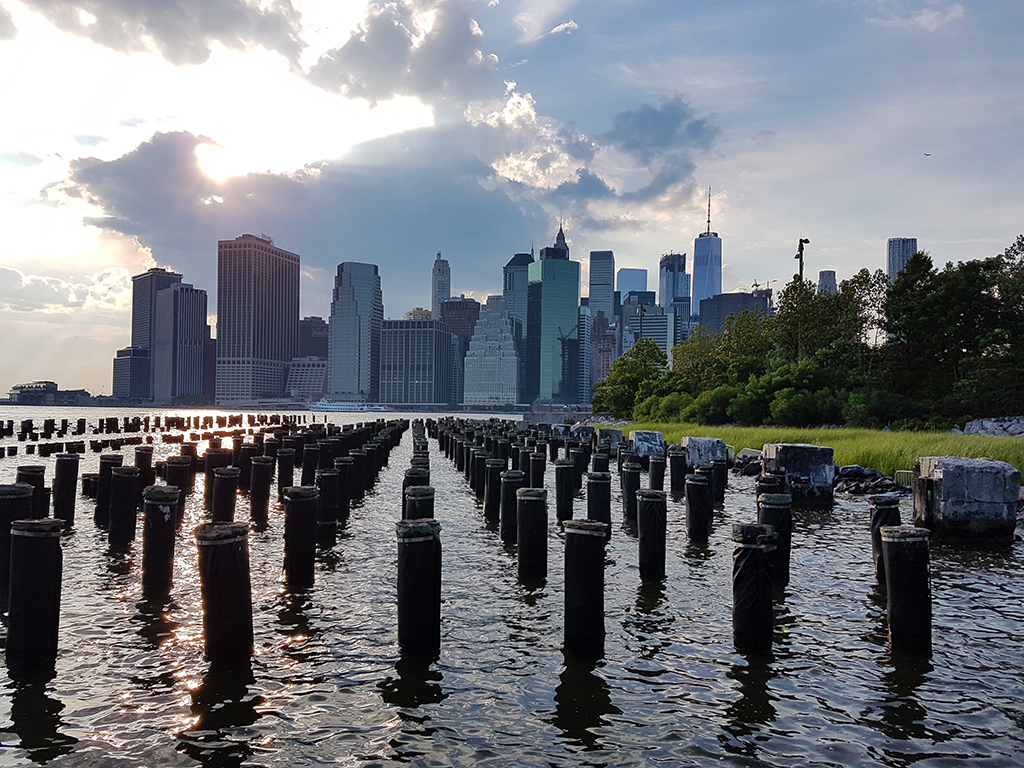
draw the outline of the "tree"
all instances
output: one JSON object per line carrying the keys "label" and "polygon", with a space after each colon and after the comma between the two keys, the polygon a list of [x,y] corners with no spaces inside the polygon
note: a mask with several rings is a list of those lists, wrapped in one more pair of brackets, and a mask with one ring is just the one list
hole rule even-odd
{"label": "tree", "polygon": [[593,408],[595,412],[607,412],[620,419],[630,418],[642,385],[664,375],[668,362],[668,358],[652,339],[641,339],[627,352],[613,363],[607,377],[591,389],[593,396]]}

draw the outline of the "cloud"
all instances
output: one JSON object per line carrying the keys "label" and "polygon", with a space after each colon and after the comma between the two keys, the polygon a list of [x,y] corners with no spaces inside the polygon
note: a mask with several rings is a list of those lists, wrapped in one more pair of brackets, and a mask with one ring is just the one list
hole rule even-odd
{"label": "cloud", "polygon": [[300,33],[300,16],[289,0],[273,0],[267,4],[250,0],[161,0],[157,2],[140,2],[136,0],[22,0],[26,6],[40,13],[60,29],[88,38],[101,45],[123,52],[147,51],[153,46],[166,59],[176,65],[203,63],[210,57],[212,43],[216,42],[234,50],[257,45],[277,52],[296,63],[303,48]]}
{"label": "cloud", "polygon": [[954,3],[946,6],[942,9],[927,7],[909,16],[902,16],[895,14],[890,14],[883,18],[868,18],[869,22],[878,26],[902,29],[909,31],[916,31],[933,32],[950,22],[965,17],[965,7],[959,3]]}
{"label": "cloud", "polygon": [[656,107],[646,103],[636,109],[619,113],[613,119],[612,129],[598,138],[632,155],[645,165],[650,163],[654,158],[667,152],[683,149],[708,149],[721,131],[712,124],[710,118],[697,118],[694,108],[677,96]]}
{"label": "cloud", "polygon": [[72,314],[79,310],[106,310],[121,313],[130,308],[132,282],[128,270],[114,268],[105,270],[90,276],[86,282],[72,282],[56,277],[24,274],[21,270],[0,266],[0,310],[22,313]]}
{"label": "cloud", "polygon": [[97,146],[108,140],[104,137],[96,135],[82,134],[77,134],[72,137],[80,146]]}
{"label": "cloud", "polygon": [[311,67],[308,76],[319,87],[376,103],[399,95],[414,96],[435,107],[449,105],[461,109],[470,101],[493,96],[497,84],[492,75],[498,65],[498,57],[481,51],[482,30],[470,14],[470,5],[464,0],[441,0],[428,7],[413,3],[387,3],[383,5],[371,5],[367,16],[356,32],[345,44],[326,53]]}
{"label": "cloud", "polygon": [[551,29],[548,34],[551,35],[562,33],[570,34],[579,28],[577,23],[571,19],[558,25]]}
{"label": "cloud", "polygon": [[751,139],[757,146],[762,147],[768,146],[774,142],[776,138],[776,132],[769,130],[759,130]]}
{"label": "cloud", "polygon": [[17,30],[10,12],[0,4],[0,40],[13,40],[17,35]]}
{"label": "cloud", "polygon": [[575,4],[575,0],[527,0],[521,5],[522,10],[515,16],[514,21],[521,31],[520,42],[525,43],[534,42],[548,35],[559,18],[565,18],[569,9]]}
{"label": "cloud", "polygon": [[43,162],[42,158],[25,152],[20,151],[16,152],[0,153],[0,161],[14,165],[26,167],[36,166]]}

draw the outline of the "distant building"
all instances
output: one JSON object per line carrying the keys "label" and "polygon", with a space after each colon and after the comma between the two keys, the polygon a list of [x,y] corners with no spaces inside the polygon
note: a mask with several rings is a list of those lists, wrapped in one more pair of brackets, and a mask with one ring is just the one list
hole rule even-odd
{"label": "distant building", "polygon": [[452,371],[451,350],[452,334],[444,324],[436,320],[384,320],[381,329],[380,402],[396,404],[447,405],[451,400],[451,375]]}
{"label": "distant building", "polygon": [[85,390],[60,390],[54,381],[36,381],[17,385],[11,388],[7,402],[11,404],[24,405],[54,405],[77,406],[93,405],[95,401],[92,395]]}
{"label": "distant building", "polygon": [[589,274],[589,300],[588,304],[592,318],[596,318],[599,312],[603,312],[605,316],[609,321],[613,320],[615,303],[614,298],[615,264],[613,251],[590,251]]}
{"label": "distant building", "polygon": [[564,233],[560,226],[554,245],[541,250],[539,260],[529,265],[528,300],[526,331],[527,342],[525,402],[574,402],[578,394],[578,346],[577,327],[579,322],[580,264],[570,260]]}
{"label": "distant building", "polygon": [[439,319],[455,337],[455,346],[453,350],[452,395],[452,403],[462,403],[464,395],[464,363],[481,309],[480,302],[462,295],[458,298],[451,298],[441,303]]}
{"label": "distant building", "polygon": [[890,282],[895,282],[899,273],[903,270],[912,255],[918,251],[917,238],[890,238],[887,243],[887,272]]}
{"label": "distant building", "polygon": [[301,358],[312,357],[318,357],[326,360],[328,356],[329,336],[329,325],[323,318],[316,316],[310,316],[300,319],[299,324],[299,351],[297,357]]}
{"label": "distant building", "polygon": [[758,312],[765,316],[769,316],[771,311],[771,299],[772,293],[769,288],[751,293],[732,293],[720,294],[708,299],[702,300],[700,308],[700,324],[706,328],[711,333],[719,333],[729,316],[737,316],[744,310]]}
{"label": "distant building", "polygon": [[690,294],[690,277],[686,270],[686,254],[670,253],[662,256],[659,265],[659,289],[658,300],[661,307],[668,307],[684,299],[689,306]]}
{"label": "distant building", "polygon": [[158,292],[156,296],[154,316],[153,383],[154,401],[159,404],[199,404],[203,403],[204,347],[208,333],[207,316],[207,293],[188,284],[178,282]]}
{"label": "distant building", "polygon": [[722,242],[717,233],[711,231],[711,192],[709,188],[707,229],[695,239],[693,252],[691,308],[700,314],[703,300],[722,294]]}
{"label": "distant building", "polygon": [[256,402],[261,399],[282,397],[285,391],[287,367],[298,351],[299,337],[299,256],[275,246],[269,237],[244,234],[232,240],[218,241],[217,364],[216,396],[218,404],[230,405]]}
{"label": "distant building", "polygon": [[508,312],[514,317],[518,318],[523,325],[524,334],[528,332],[527,321],[528,272],[530,264],[534,263],[533,253],[516,253],[503,268],[503,289],[502,294],[506,302]]}
{"label": "distant building", "polygon": [[593,333],[594,324],[589,303],[585,305],[581,303],[579,310],[579,322],[577,332],[579,354],[578,375],[578,392],[575,402],[590,405],[592,398],[590,390],[593,384],[594,364],[594,356]]}
{"label": "distant building", "polygon": [[620,268],[617,274],[616,288],[623,297],[628,293],[632,291],[647,291],[647,270],[634,268]]}
{"label": "distant building", "polygon": [[439,250],[432,268],[431,293],[431,310],[434,318],[439,318],[441,304],[451,297],[451,275],[449,262],[443,258]]}
{"label": "distant building", "polygon": [[294,358],[289,365],[286,390],[290,397],[298,399],[307,399],[318,398],[326,393],[326,386],[328,363],[327,359],[315,356]]}
{"label": "distant building", "polygon": [[378,401],[381,343],[381,332],[384,311],[380,278],[377,265],[357,262],[342,262],[338,267],[332,299],[329,332],[328,378],[327,388],[330,395],[355,401]]}
{"label": "distant building", "polygon": [[151,401],[153,389],[152,385],[153,363],[151,350],[133,347],[129,347],[117,350],[113,365],[112,393],[114,397],[127,401],[146,402]]}
{"label": "distant building", "polygon": [[405,312],[404,319],[409,320],[429,320],[434,319],[434,315],[432,311],[424,308],[417,307]]}
{"label": "distant building", "polygon": [[492,406],[511,405],[518,402],[519,360],[517,334],[521,337],[521,323],[508,312],[505,300],[502,296],[489,296],[479,315],[464,363],[464,392],[463,403],[467,405]]}
{"label": "distant building", "polygon": [[817,290],[818,294],[837,294],[838,290],[836,275],[835,270],[821,270],[819,276]]}

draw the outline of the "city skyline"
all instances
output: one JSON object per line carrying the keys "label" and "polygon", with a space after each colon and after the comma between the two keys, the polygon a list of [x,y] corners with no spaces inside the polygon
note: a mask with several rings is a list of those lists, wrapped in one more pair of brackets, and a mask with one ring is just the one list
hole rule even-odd
{"label": "city skyline", "polygon": [[174,17],[154,12],[149,4],[0,1],[0,62],[13,73],[1,91],[8,118],[0,128],[0,215],[7,242],[0,264],[0,355],[16,361],[0,388],[38,378],[109,393],[110,355],[130,343],[131,276],[160,264],[210,292],[209,314],[217,313],[210,243],[245,232],[268,235],[302,257],[300,315],[327,315],[336,263],[348,258],[379,263],[393,317],[403,308],[430,305],[425,270],[439,249],[451,265],[454,293],[481,300],[499,291],[493,266],[546,241],[559,219],[581,264],[585,295],[590,250],[614,250],[617,267],[656,270],[662,253],[694,254],[693,240],[704,228],[709,185],[715,229],[725,241],[722,291],[791,279],[796,240],[807,237],[806,274],[832,269],[840,282],[862,268],[884,269],[887,238],[912,234],[939,264],[999,254],[1020,232],[1024,125],[1017,121],[1020,7],[1009,0],[970,6],[941,0],[845,0],[772,6],[741,0],[681,8],[678,3],[590,4],[574,1],[403,0],[394,4],[218,0],[216,12],[185,4]]}

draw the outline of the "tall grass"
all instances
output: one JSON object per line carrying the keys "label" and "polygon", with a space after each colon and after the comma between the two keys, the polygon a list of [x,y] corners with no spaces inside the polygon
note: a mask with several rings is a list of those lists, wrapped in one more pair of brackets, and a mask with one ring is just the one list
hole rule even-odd
{"label": "tall grass", "polygon": [[1024,438],[991,437],[934,432],[892,432],[853,428],[810,429],[775,427],[719,427],[682,423],[637,423],[623,429],[624,435],[629,430],[652,430],[662,432],[668,442],[678,443],[682,437],[719,437],[737,449],[752,448],[759,450],[767,443],[804,443],[833,447],[835,462],[840,465],[855,464],[879,470],[890,476],[897,470],[912,470],[919,456],[956,456],[976,458],[986,457],[1006,462],[1024,472]]}

